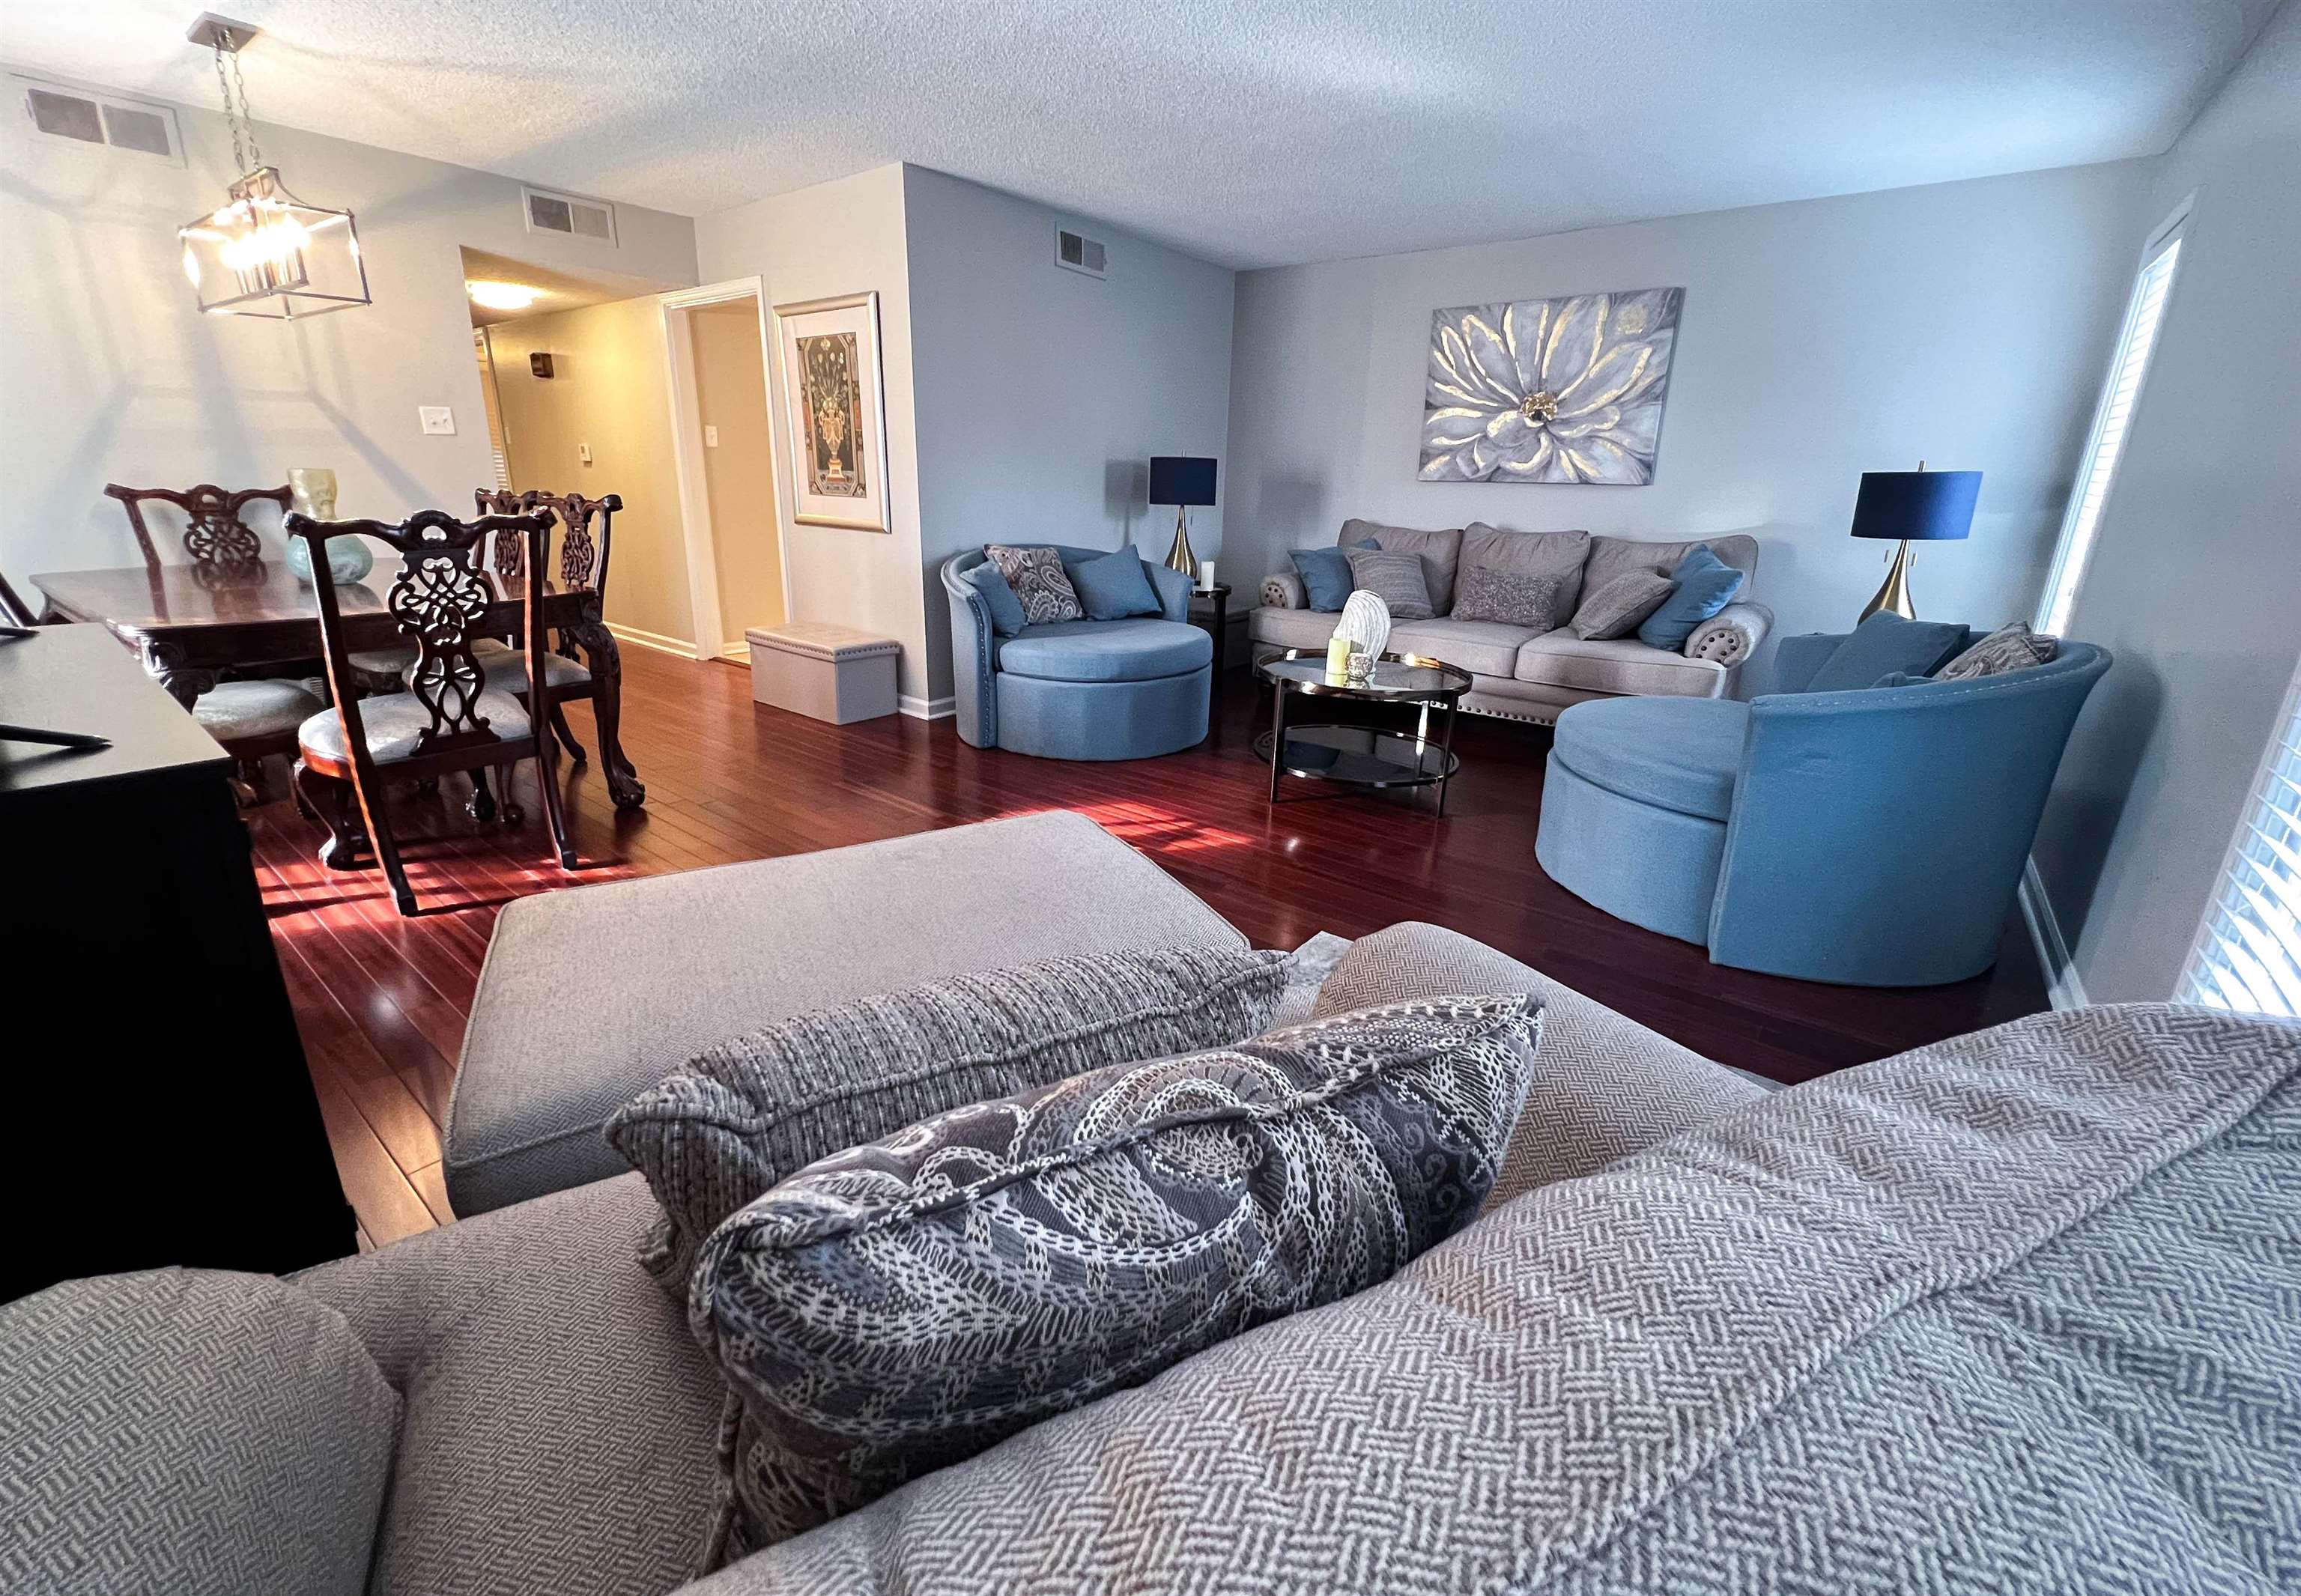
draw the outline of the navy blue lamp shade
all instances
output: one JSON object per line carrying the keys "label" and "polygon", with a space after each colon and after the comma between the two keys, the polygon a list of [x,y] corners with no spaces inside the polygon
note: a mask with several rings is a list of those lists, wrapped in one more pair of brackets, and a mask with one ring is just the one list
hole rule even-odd
{"label": "navy blue lamp shade", "polygon": [[1154,456],[1150,459],[1149,504],[1159,506],[1201,506],[1216,504],[1216,459],[1205,457]]}
{"label": "navy blue lamp shade", "polygon": [[1981,472],[1866,472],[1862,474],[1851,532],[1856,538],[1913,541],[1955,540],[1968,538],[1982,478]]}

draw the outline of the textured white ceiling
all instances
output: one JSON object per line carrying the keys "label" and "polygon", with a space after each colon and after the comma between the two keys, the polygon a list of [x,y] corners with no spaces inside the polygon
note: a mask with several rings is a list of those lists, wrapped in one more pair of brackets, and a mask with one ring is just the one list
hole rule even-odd
{"label": "textured white ceiling", "polygon": [[[267,29],[245,67],[262,118],[605,196],[696,215],[901,158],[1122,225],[1228,265],[1267,265],[1537,234],[1602,223],[2153,154],[2165,147],[2242,54],[2277,0],[208,0]],[[214,96],[210,63],[181,38],[201,0],[0,0],[11,61],[94,82],[207,104]]]}

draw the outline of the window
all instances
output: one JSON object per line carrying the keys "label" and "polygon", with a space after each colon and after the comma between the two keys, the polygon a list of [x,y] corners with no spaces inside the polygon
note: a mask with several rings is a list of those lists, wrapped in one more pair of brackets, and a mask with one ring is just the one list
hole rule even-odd
{"label": "window", "polygon": [[2178,995],[2180,1000],[2220,1008],[2301,1017],[2301,668],[2297,668],[2228,856],[2215,898],[2209,905]]}
{"label": "window", "polygon": [[2188,215],[2187,201],[2152,238],[2144,253],[2066,514],[2054,559],[2035,622],[2037,631],[2058,636],[2066,631],[2146,374],[2175,273]]}

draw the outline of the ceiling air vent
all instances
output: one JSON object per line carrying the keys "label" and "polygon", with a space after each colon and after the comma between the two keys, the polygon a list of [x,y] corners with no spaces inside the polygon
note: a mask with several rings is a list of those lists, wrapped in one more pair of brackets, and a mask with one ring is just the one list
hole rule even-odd
{"label": "ceiling air vent", "polygon": [[105,146],[181,163],[181,148],[173,113],[165,107],[122,100],[112,96],[19,78],[12,81],[33,128],[41,134],[90,145]]}
{"label": "ceiling air vent", "polygon": [[1058,228],[1057,233],[1058,248],[1057,263],[1063,268],[1098,278],[1106,278],[1106,249],[1102,243],[1069,230]]}
{"label": "ceiling air vent", "polygon": [[547,232],[595,239],[615,246],[616,239],[614,207],[607,203],[522,186],[529,232]]}

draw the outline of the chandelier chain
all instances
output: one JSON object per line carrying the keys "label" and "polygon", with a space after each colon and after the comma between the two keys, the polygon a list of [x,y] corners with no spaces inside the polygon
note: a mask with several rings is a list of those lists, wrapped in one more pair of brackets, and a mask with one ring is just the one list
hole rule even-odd
{"label": "chandelier chain", "polygon": [[[243,176],[261,167],[264,162],[247,99],[237,46],[227,48],[230,34],[219,27],[212,38],[217,76],[238,171]],[[229,76],[226,68],[227,55],[230,59]]]}

